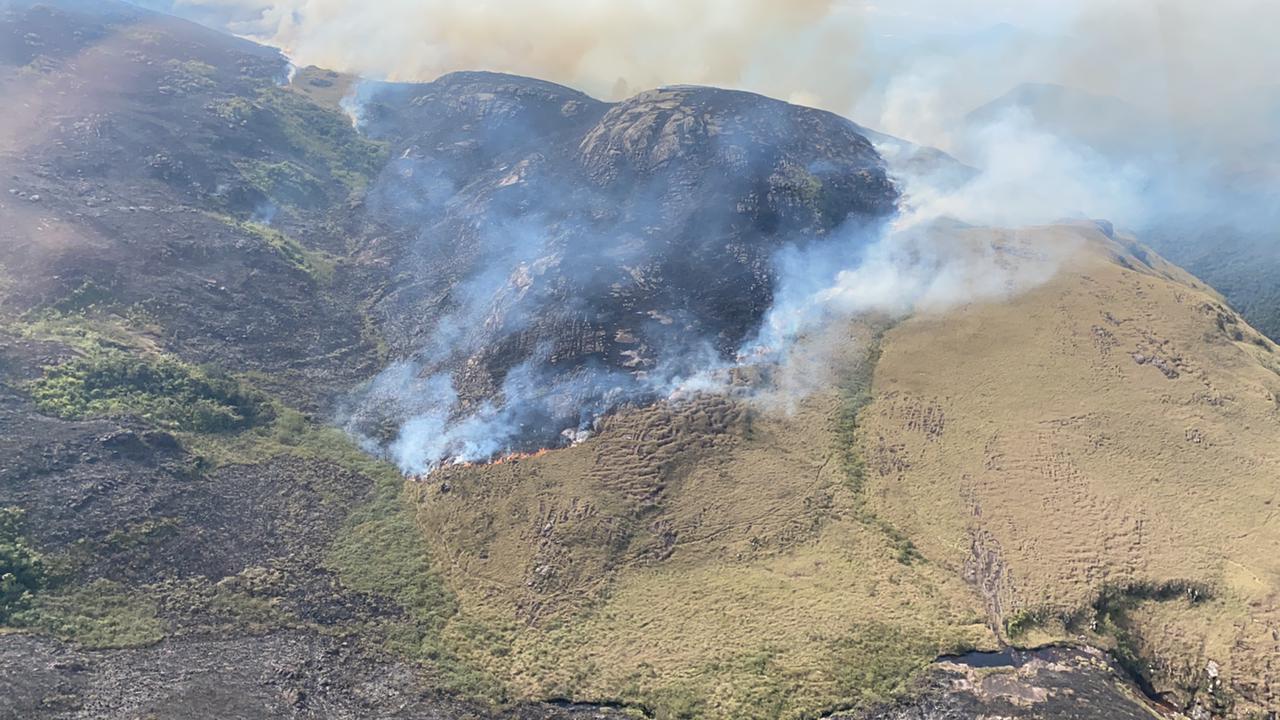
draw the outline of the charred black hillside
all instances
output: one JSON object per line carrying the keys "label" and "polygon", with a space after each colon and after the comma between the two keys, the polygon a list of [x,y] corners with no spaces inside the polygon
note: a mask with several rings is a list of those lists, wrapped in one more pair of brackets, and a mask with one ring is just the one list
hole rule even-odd
{"label": "charred black hillside", "polygon": [[495,397],[511,405],[524,389],[513,387],[512,369],[521,368],[519,385],[548,387],[516,422],[533,431],[521,440],[536,446],[583,421],[582,408],[605,409],[611,392],[627,398],[654,386],[656,379],[689,372],[713,358],[728,358],[755,329],[771,303],[775,282],[774,255],[782,248],[874,223],[894,211],[897,194],[877,153],[855,125],[837,116],[740,92],[694,87],[661,88],[612,105],[543,81],[484,73],[456,73],[424,85],[368,85],[358,92],[357,117],[368,137],[388,143],[393,160],[374,186],[368,202],[370,216],[401,239],[392,257],[397,274],[375,309],[397,354],[417,353],[422,377],[448,373],[458,397],[454,416]]}
{"label": "charred black hillside", "polygon": [[[480,73],[456,73],[424,86],[375,88],[369,91],[368,134],[390,142],[395,159],[370,200],[391,222],[412,222],[420,228],[408,255],[419,285],[435,287],[459,277],[473,277],[508,259],[487,252],[508,245],[532,274],[524,288],[519,277],[508,278],[508,286],[561,310],[550,317],[508,318],[511,309],[496,301],[485,319],[485,332],[467,345],[487,358],[509,343],[527,356],[539,341],[550,341],[555,362],[580,362],[589,356],[619,367],[651,368],[671,334],[657,328],[675,326],[681,335],[711,338],[719,351],[732,351],[770,303],[770,255],[784,244],[822,235],[850,219],[871,220],[892,213],[896,194],[875,151],[851,123],[830,114],[747,94],[706,88],[670,88],[644,93],[617,105],[602,104],[570,89],[535,80]],[[415,305],[423,302],[407,288],[397,293]],[[634,336],[634,341],[617,341],[618,334]]]}

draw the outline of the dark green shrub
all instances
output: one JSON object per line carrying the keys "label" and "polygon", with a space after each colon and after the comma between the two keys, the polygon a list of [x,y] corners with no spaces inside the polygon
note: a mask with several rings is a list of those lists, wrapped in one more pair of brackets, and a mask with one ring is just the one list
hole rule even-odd
{"label": "dark green shrub", "polygon": [[70,419],[107,415],[134,414],[166,427],[197,432],[224,432],[248,427],[272,418],[272,409],[265,395],[245,386],[234,378],[214,368],[196,367],[171,358],[140,357],[117,351],[101,351],[46,369],[45,375],[30,386],[30,393],[42,412]]}
{"label": "dark green shrub", "polygon": [[45,578],[43,563],[39,554],[30,547],[22,533],[24,511],[17,508],[0,508],[0,622],[7,621],[11,613],[26,606],[34,592],[43,586]]}

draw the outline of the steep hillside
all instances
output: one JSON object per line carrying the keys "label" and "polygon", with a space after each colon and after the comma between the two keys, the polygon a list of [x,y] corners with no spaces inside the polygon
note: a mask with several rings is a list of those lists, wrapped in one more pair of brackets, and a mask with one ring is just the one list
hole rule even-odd
{"label": "steep hillside", "polygon": [[858,441],[867,460],[869,504],[908,535],[924,555],[979,588],[991,625],[1015,643],[1105,635],[1124,659],[1178,704],[1211,707],[1238,698],[1237,714],[1276,708],[1280,667],[1280,569],[1274,551],[1280,541],[1276,507],[1280,490],[1280,350],[1250,327],[1209,288],[1159,259],[1080,227],[1034,231],[1059,242],[1085,236],[1081,251],[1047,284],[1008,303],[967,306],[938,317],[915,316],[887,332]]}
{"label": "steep hillside", "polygon": [[[419,521],[464,617],[514,629],[491,647],[472,647],[472,661],[512,678],[519,693],[617,699],[670,713],[786,718],[887,698],[916,682],[924,700],[886,713],[998,706],[997,681],[1033,699],[1031,712],[1051,712],[1054,681],[1083,693],[1098,665],[1060,658],[977,672],[943,662],[925,672],[932,657],[977,646],[1086,642],[1113,649],[1122,666],[1173,705],[1245,712],[1274,705],[1267,678],[1277,578],[1266,551],[1275,473],[1276,391],[1280,389],[1276,348],[1239,319],[1212,290],[1133,242],[1113,240],[1092,224],[998,231],[959,228],[946,231],[948,241],[987,249],[1031,277],[1055,269],[1054,280],[1024,295],[935,314],[925,311],[879,335],[882,323],[859,323],[807,340],[810,348],[841,348],[822,360],[838,370],[830,386],[791,408],[765,400],[697,397],[611,416],[595,437],[575,447],[493,465],[446,468],[419,479]],[[969,672],[977,700],[929,691]],[[1122,717],[1124,700],[1112,695],[1097,705],[1098,717]],[[877,356],[869,406],[860,410],[869,363]],[[785,385],[766,376],[740,379],[764,388]]]}

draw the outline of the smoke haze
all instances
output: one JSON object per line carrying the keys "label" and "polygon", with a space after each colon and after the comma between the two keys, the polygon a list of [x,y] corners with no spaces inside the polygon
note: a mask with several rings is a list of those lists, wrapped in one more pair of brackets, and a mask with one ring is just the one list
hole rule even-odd
{"label": "smoke haze", "polygon": [[[1012,205],[1004,191],[1034,179],[1042,188],[1028,206],[1008,214],[1011,221],[1050,220],[1063,215],[1105,216],[1119,225],[1143,230],[1155,215],[1178,209],[1183,222],[1257,226],[1260,215],[1271,226],[1280,159],[1274,128],[1280,119],[1280,87],[1272,73],[1280,64],[1280,46],[1268,37],[1280,23],[1280,5],[1246,0],[1077,0],[1070,2],[983,0],[962,4],[924,0],[880,4],[858,0],[726,0],[615,2],[604,0],[516,1],[388,0],[374,4],[347,0],[141,0],[284,48],[299,64],[315,64],[376,78],[424,82],[453,70],[492,70],[544,78],[614,101],[653,87],[686,83],[743,89],[836,112],[877,130],[949,152],[964,162],[987,171],[1002,188],[987,204]],[[1019,94],[1030,83],[1057,93]]]}
{"label": "smoke haze", "polygon": [[1280,62],[1280,49],[1269,37],[1280,21],[1280,8],[1272,3],[1231,0],[1212,4],[1186,0],[1087,0],[1021,3],[987,0],[962,4],[917,0],[882,5],[854,0],[728,0],[616,2],[605,0],[553,0],[541,3],[495,0],[463,3],[446,0],[388,0],[374,4],[352,0],[144,0],[141,4],[159,7],[280,46],[298,61],[383,79],[425,82],[449,71],[485,69],[542,77],[611,100],[660,85],[693,83],[745,89],[842,113],[888,132],[947,149],[963,114],[1024,82],[1055,83],[1121,99],[1170,125],[1234,130],[1252,140],[1269,136],[1277,86],[1271,72]]}
{"label": "smoke haze", "polygon": [[[773,304],[737,350],[738,358],[776,357],[835,316],[867,311],[893,315],[1006,296],[1046,280],[1054,262],[1037,264],[1030,274],[1010,270],[989,253],[952,245],[936,228],[942,220],[1010,228],[1068,218],[1102,218],[1162,240],[1175,261],[1193,257],[1203,235],[1228,226],[1269,262],[1280,262],[1271,236],[1280,154],[1273,132],[1280,117],[1280,88],[1270,74],[1280,63],[1280,46],[1267,37],[1280,23],[1280,5],[1239,0],[1080,0],[1071,3],[988,0],[963,4],[910,0],[886,6],[853,0],[570,1],[502,1],[390,0],[374,4],[349,0],[151,0],[147,3],[281,47],[297,65],[318,65],[377,79],[422,83],[455,70],[495,70],[557,81],[606,100],[620,100],[650,88],[685,83],[742,89],[835,112],[891,136],[876,138],[902,195],[897,221],[872,235],[858,222],[815,239],[800,231],[770,259],[776,271]],[[527,257],[496,251],[510,236],[546,238],[534,220],[547,210],[539,201],[522,208],[518,233],[506,226],[480,247],[503,260],[467,282],[463,305],[445,317],[432,339],[372,382],[348,424],[359,433],[364,407],[392,407],[401,431],[385,448],[407,471],[420,471],[446,459],[478,460],[511,450],[526,428],[548,423],[572,433],[587,431],[592,418],[623,399],[667,392],[698,381],[727,362],[724,350],[680,348],[643,378],[599,369],[567,380],[545,376],[536,354],[507,374],[494,398],[478,405],[459,398],[454,378],[431,369],[438,356],[457,351],[463,329],[483,319],[529,263],[556,251],[541,247]],[[445,207],[458,183],[434,181],[398,197],[406,204]],[[943,158],[921,165],[896,137],[946,151],[976,172]],[[628,237],[626,228],[612,226],[601,233],[609,242]],[[347,108],[362,118],[366,108],[357,96]],[[531,304],[511,317],[536,313]]]}

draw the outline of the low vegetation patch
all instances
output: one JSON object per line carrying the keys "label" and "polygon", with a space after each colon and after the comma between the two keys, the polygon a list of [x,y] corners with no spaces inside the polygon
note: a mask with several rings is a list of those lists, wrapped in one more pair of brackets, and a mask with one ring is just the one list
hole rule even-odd
{"label": "low vegetation patch", "polygon": [[430,551],[415,518],[410,499],[405,497],[403,479],[397,474],[394,479],[386,477],[379,483],[374,501],[354,512],[329,552],[326,564],[339,574],[347,588],[392,599],[405,611],[407,618],[382,629],[389,650],[429,664],[442,685],[454,691],[496,702],[505,702],[509,696],[501,680],[465,660],[463,652],[509,643],[505,634],[487,624],[460,617],[458,602],[433,566]]}
{"label": "low vegetation patch", "polygon": [[1089,610],[1091,626],[1095,631],[1110,637],[1116,642],[1112,653],[1120,665],[1140,682],[1149,682],[1153,675],[1152,663],[1142,650],[1141,639],[1129,617],[1130,613],[1146,602],[1168,602],[1182,600],[1194,605],[1213,597],[1211,589],[1202,583],[1185,580],[1172,580],[1163,582],[1140,581],[1107,586],[1102,589]]}
{"label": "low vegetation patch", "polygon": [[[360,193],[381,169],[386,160],[387,151],[384,146],[361,137],[344,114],[312,102],[304,96],[281,88],[263,88],[253,100],[237,97],[213,106],[213,112],[226,122],[250,127],[263,136],[279,135],[309,168],[311,173],[326,173],[352,193]],[[252,176],[247,178],[254,185]]]}
{"label": "low vegetation patch", "polygon": [[[930,659],[937,656],[946,645],[943,640],[899,625],[871,621],[860,627],[858,631],[832,643],[830,649],[840,695],[849,699],[849,707],[863,707],[893,699],[905,691],[909,683]],[[955,647],[964,647],[958,641],[951,639]]]}
{"label": "low vegetation patch", "polygon": [[898,561],[905,564],[924,559],[907,535],[867,508],[863,502],[863,493],[866,477],[866,464],[858,448],[857,436],[860,414],[872,400],[871,385],[875,366],[880,356],[878,335],[873,341],[865,362],[850,376],[845,378],[841,384],[840,397],[840,406],[835,425],[836,455],[848,486],[853,492],[857,502],[859,519],[877,529],[884,535],[896,552]]}
{"label": "low vegetation patch", "polygon": [[386,161],[387,151],[383,145],[367,140],[359,135],[348,118],[341,113],[314,103],[303,96],[284,89],[272,87],[262,91],[257,100],[258,105],[270,111],[290,144],[309,158],[315,158],[326,164],[332,176],[353,192],[363,191],[370,179],[376,176]]}
{"label": "low vegetation patch", "polygon": [[307,209],[313,208],[324,202],[325,196],[324,187],[320,180],[299,165],[290,161],[272,162],[251,159],[235,163],[242,177],[252,186],[273,200]]}
{"label": "low vegetation patch", "polygon": [[110,349],[101,349],[46,370],[43,376],[31,384],[28,390],[42,412],[67,419],[132,414],[166,428],[202,432],[223,432],[248,427],[270,419],[273,410],[266,396],[245,386],[229,375],[216,369],[195,366],[167,357],[141,357]]}
{"label": "low vegetation patch", "polygon": [[156,613],[155,605],[120,583],[101,578],[82,587],[45,592],[35,595],[24,609],[19,610],[10,617],[9,624],[46,633],[64,640],[71,640],[91,648],[139,647],[153,644],[164,638],[164,628]]}
{"label": "low vegetation patch", "polygon": [[35,592],[45,584],[45,570],[42,557],[27,541],[23,531],[24,512],[18,508],[0,508],[0,623],[6,622],[11,615],[29,606]]}
{"label": "low vegetation patch", "polygon": [[308,249],[294,238],[277,229],[258,222],[238,220],[228,215],[210,214],[215,218],[235,229],[258,238],[268,247],[279,255],[294,268],[303,272],[319,283],[327,283],[331,281],[336,270],[337,258],[326,252]]}

